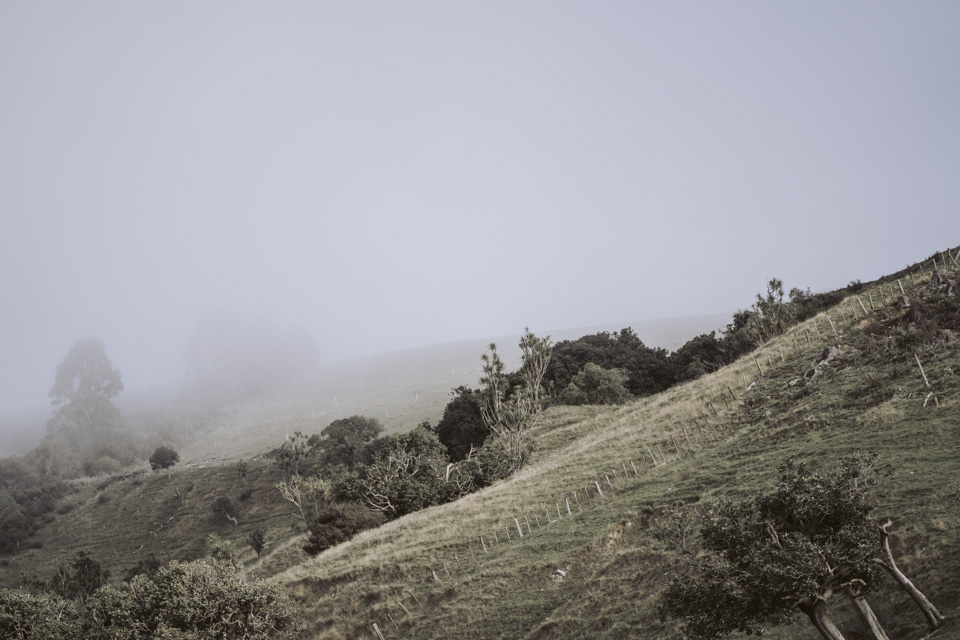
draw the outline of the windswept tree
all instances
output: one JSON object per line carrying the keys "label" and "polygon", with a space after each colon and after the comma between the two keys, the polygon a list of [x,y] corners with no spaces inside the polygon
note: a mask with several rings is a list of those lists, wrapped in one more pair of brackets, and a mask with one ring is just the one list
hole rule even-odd
{"label": "windswept tree", "polygon": [[675,542],[682,537],[686,569],[672,579],[662,594],[661,611],[682,621],[688,634],[698,638],[718,638],[734,632],[754,633],[766,625],[783,623],[797,611],[804,613],[825,640],[842,640],[842,635],[826,609],[834,596],[843,595],[852,601],[871,637],[882,639],[886,637],[865,598],[881,579],[882,571],[874,561],[876,531],[865,496],[865,470],[870,468],[869,459],[854,457],[843,462],[834,473],[817,473],[802,465],[784,464],[774,491],[743,502],[722,501],[700,511],[696,534],[691,534],[691,527],[669,524],[660,528]]}
{"label": "windswept tree", "polygon": [[119,414],[111,400],[121,393],[124,388],[119,370],[114,368],[106,353],[103,341],[93,337],[79,340],[70,350],[65,358],[57,367],[54,384],[48,394],[56,411],[48,423],[48,431],[52,434],[62,433],[73,439],[80,446],[87,445],[98,430],[115,426],[119,421]]}

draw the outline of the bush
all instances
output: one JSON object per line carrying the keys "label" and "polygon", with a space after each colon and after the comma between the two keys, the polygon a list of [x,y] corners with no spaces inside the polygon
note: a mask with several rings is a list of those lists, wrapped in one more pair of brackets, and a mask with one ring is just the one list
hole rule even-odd
{"label": "bush", "polygon": [[627,400],[631,395],[626,386],[626,376],[622,371],[615,369],[604,369],[597,365],[588,363],[573,379],[560,396],[560,401],[564,404],[574,405],[595,404],[618,404]]}
{"label": "bush", "polygon": [[101,588],[87,603],[89,630],[85,637],[112,638],[241,638],[252,640],[287,637],[296,631],[295,610],[277,585],[247,579],[239,569],[228,563],[213,564],[205,561],[174,563],[160,569],[154,576],[138,575],[129,584],[109,585]]}
{"label": "bush", "polygon": [[166,469],[176,464],[179,460],[179,454],[169,447],[159,446],[149,458],[149,462],[153,470],[162,469]]}
{"label": "bush", "polygon": [[51,594],[35,595],[19,589],[15,590],[2,589],[0,593],[0,637],[13,639],[34,640],[74,640],[81,638],[78,627],[78,613],[73,603]]}
{"label": "bush", "polygon": [[482,394],[465,386],[461,386],[453,390],[453,399],[446,405],[442,418],[434,430],[440,440],[447,449],[451,461],[455,462],[465,459],[471,448],[480,449],[489,434],[489,430],[483,420],[481,412]]}
{"label": "bush", "polygon": [[326,549],[349,539],[361,531],[379,526],[386,521],[386,517],[380,512],[373,511],[357,503],[335,503],[329,505],[321,512],[319,517],[310,525],[308,543],[303,548],[308,554],[315,555]]}
{"label": "bush", "polygon": [[[508,444],[502,439],[489,438],[477,455],[475,459],[477,466],[476,485],[478,489],[492,485],[496,481],[509,477],[515,470],[519,469],[521,462],[513,458]],[[529,459],[530,451],[526,451],[524,458]]]}

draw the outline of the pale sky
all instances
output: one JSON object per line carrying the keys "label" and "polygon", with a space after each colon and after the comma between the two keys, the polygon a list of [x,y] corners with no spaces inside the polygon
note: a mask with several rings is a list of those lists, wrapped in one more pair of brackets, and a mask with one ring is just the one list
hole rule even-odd
{"label": "pale sky", "polygon": [[960,240],[960,2],[516,2],[0,2],[0,408],[46,403],[56,366],[76,340],[91,335],[102,338],[129,391],[182,379],[184,339],[212,310],[259,315],[281,328],[300,324],[314,334],[325,359],[466,338],[730,311],[747,306],[771,276],[816,292],[887,274]]}

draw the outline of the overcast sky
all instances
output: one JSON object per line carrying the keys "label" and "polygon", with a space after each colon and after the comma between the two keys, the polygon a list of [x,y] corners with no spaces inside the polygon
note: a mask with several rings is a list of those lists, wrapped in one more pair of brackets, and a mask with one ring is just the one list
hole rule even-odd
{"label": "overcast sky", "polygon": [[960,240],[960,2],[418,2],[20,2],[0,1],[0,408],[45,403],[56,367],[76,339],[92,335],[103,339],[129,390],[182,379],[184,340],[210,311],[260,315],[281,329],[299,324],[313,332],[325,359],[466,338],[646,319],[733,311],[746,306],[771,276],[817,291],[891,272]]}

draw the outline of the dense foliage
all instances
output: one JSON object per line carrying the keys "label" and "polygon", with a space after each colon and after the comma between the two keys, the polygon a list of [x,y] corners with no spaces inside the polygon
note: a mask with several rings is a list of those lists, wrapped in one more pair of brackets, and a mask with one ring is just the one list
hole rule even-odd
{"label": "dense foliage", "polygon": [[577,373],[559,396],[559,401],[564,404],[573,405],[596,404],[619,404],[627,400],[631,395],[626,386],[627,378],[624,372],[618,369],[604,369],[600,366],[592,363],[587,363],[581,371]]}
{"label": "dense foliage", "polygon": [[67,491],[67,485],[57,478],[43,473],[25,459],[13,457],[0,460],[0,553],[9,553],[27,545],[29,539],[39,526],[44,516],[54,510],[56,503]]}
{"label": "dense foliage", "polygon": [[453,397],[446,406],[442,417],[434,429],[439,439],[445,446],[452,461],[463,460],[473,450],[480,450],[489,434],[489,430],[483,420],[481,411],[482,399],[480,392],[461,385],[452,391]]}
{"label": "dense foliage", "polygon": [[[806,614],[825,638],[833,638],[833,625],[826,608],[830,598],[838,593],[860,597],[872,590],[882,577],[882,570],[873,560],[876,553],[877,527],[869,516],[870,508],[865,497],[876,457],[856,455],[842,462],[836,469],[826,473],[812,471],[805,465],[784,464],[774,490],[742,502],[722,501],[699,511],[698,535],[690,535],[695,528],[691,521],[691,512],[675,513],[670,521],[661,524],[660,533],[686,552],[684,568],[672,579],[662,594],[661,611],[683,621],[687,633],[696,638],[718,638],[734,632],[756,633],[765,625],[783,623],[797,611]],[[700,551],[694,550],[695,539],[699,541]]]}
{"label": "dense foliage", "polygon": [[363,505],[351,502],[329,504],[309,526],[308,542],[303,548],[309,554],[314,555],[326,549],[349,539],[361,531],[379,526],[386,521],[386,517],[380,511],[374,511]]}
{"label": "dense foliage", "polygon": [[179,454],[171,448],[164,446],[159,446],[149,458],[149,462],[153,470],[166,469],[176,464],[179,460]]}
{"label": "dense foliage", "polygon": [[319,436],[315,435],[310,437],[307,444],[323,463],[331,465],[341,464],[351,467],[360,462],[369,462],[367,445],[383,432],[383,427],[377,419],[359,415],[355,415],[347,418],[336,420],[321,431]]}
{"label": "dense foliage", "polygon": [[545,382],[552,393],[559,393],[566,389],[575,376],[589,363],[608,370],[615,369],[622,370],[626,376],[625,386],[633,396],[653,394],[668,387],[674,382],[668,361],[668,353],[662,349],[647,348],[632,329],[626,328],[617,333],[602,332],[577,339],[561,341],[554,346],[553,355],[546,371]]}

